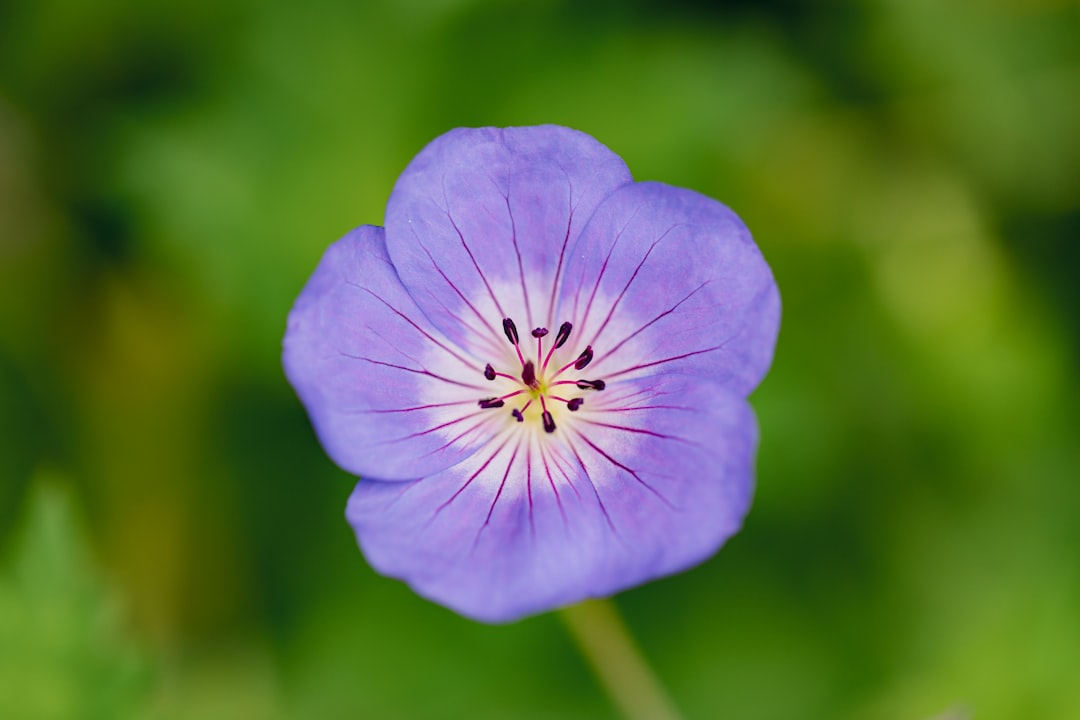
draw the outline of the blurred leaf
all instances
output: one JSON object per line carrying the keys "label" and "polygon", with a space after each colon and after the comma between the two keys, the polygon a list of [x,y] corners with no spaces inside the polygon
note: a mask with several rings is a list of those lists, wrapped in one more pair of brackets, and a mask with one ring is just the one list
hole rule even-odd
{"label": "blurred leaf", "polygon": [[145,696],[148,675],[138,653],[120,632],[119,608],[98,579],[88,559],[70,494],[51,479],[36,478],[24,508],[21,532],[0,578],[0,687],[0,718],[113,718],[130,716]]}

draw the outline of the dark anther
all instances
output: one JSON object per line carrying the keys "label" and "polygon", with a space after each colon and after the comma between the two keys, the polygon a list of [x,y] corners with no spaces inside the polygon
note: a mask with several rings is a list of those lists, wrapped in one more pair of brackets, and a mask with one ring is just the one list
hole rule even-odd
{"label": "dark anther", "polygon": [[567,402],[567,406],[568,410],[572,411],[576,411],[580,408],[583,403],[583,398],[577,397],[571,399]]}
{"label": "dark anther", "polygon": [[509,318],[503,318],[503,326],[504,332],[511,343],[516,346],[519,342],[518,332],[515,323]]}
{"label": "dark anther", "polygon": [[544,411],[542,414],[542,419],[544,430],[548,433],[554,432],[555,428],[555,424],[552,416],[549,411]]}
{"label": "dark anther", "polygon": [[592,361],[594,354],[590,344],[580,355],[574,364],[575,369],[579,370],[583,369]]}
{"label": "dark anther", "polygon": [[524,418],[522,413],[520,409],[515,408],[511,412],[512,416],[516,419],[517,422],[523,422]]}
{"label": "dark anther", "polygon": [[536,328],[531,331],[531,335],[535,338],[541,338],[547,335],[549,331],[547,328]]}
{"label": "dark anther", "polygon": [[563,322],[557,333],[554,345],[555,349],[562,347],[567,341],[570,335],[572,328],[572,324],[569,322]]}
{"label": "dark anther", "polygon": [[500,398],[486,398],[478,401],[479,406],[484,409],[488,409],[502,407],[504,404],[504,400]]}
{"label": "dark anther", "polygon": [[484,373],[485,378],[490,381],[495,379],[496,375],[495,371],[492,365],[490,363],[485,366]]}
{"label": "dark anther", "polygon": [[524,384],[534,388],[538,386],[535,371],[535,367],[533,361],[527,361],[523,367],[521,377]]}
{"label": "dark anther", "polygon": [[576,386],[580,389],[591,389],[600,391],[605,389],[606,385],[605,381],[601,380],[576,380]]}

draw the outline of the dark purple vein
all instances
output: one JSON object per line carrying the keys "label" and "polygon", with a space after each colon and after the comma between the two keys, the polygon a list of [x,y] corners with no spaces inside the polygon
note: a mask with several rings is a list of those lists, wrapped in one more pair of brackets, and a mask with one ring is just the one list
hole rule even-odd
{"label": "dark purple vein", "polygon": [[568,529],[569,525],[567,517],[561,499],[559,492],[557,488],[548,463],[547,453],[543,452],[543,445],[541,445],[541,456],[545,474],[548,480],[564,523],[564,527]]}
{"label": "dark purple vein", "polygon": [[604,407],[603,412],[630,412],[655,409],[663,409],[678,410],[696,412],[696,408],[685,406],[661,405],[641,405],[632,407],[612,408]]}
{"label": "dark purple vein", "polygon": [[464,358],[458,353],[433,336],[414,322],[412,319],[391,305],[380,296],[369,289],[353,283],[348,283],[366,292],[385,306],[385,307],[398,316],[411,326],[425,338],[467,366],[472,367],[474,363]]}
{"label": "dark purple vein", "polygon": [[643,480],[637,473],[637,472],[614,458],[595,444],[591,440],[578,430],[574,429],[573,432],[595,451],[611,464],[632,476],[636,481],[653,494],[672,510],[678,510],[666,498],[648,483]]}
{"label": "dark purple vein", "polygon": [[509,441],[509,437],[495,450],[491,454],[483,463],[450,498],[449,498],[438,507],[429,522],[435,519],[438,514],[461,494],[490,464],[506,445]]}
{"label": "dark purple vein", "polygon": [[618,232],[615,237],[601,266],[600,272],[598,273],[595,284],[588,301],[582,321],[582,328],[585,328],[594,301],[600,285],[606,272],[609,262],[624,232],[636,216],[641,209],[640,204]]}
{"label": "dark purple vein", "polygon": [[557,295],[564,261],[564,257],[567,249],[574,216],[576,210],[576,206],[573,202],[573,185],[567,172],[560,165],[560,168],[566,177],[569,190],[568,202],[569,208],[569,214],[566,229],[559,253],[558,260],[552,284],[552,289],[547,320],[549,324],[554,323],[554,314]]}
{"label": "dark purple vein", "polygon": [[535,530],[534,509],[531,483],[532,457],[532,443],[527,446],[525,463],[526,471],[527,506],[530,530],[530,537],[535,543]]}
{"label": "dark purple vein", "polygon": [[693,351],[651,362],[635,365],[613,373],[604,373],[605,380],[623,375],[627,373],[663,364],[722,349],[724,345],[720,345],[700,350]]}
{"label": "dark purple vein", "polygon": [[496,355],[504,350],[504,345],[491,335],[480,331],[468,323],[465,319],[441,302],[433,293],[432,296],[442,307],[445,313],[472,332],[475,336],[485,343],[488,349],[488,354],[492,354]]}
{"label": "dark purple vein", "polygon": [[514,450],[508,463],[496,494],[491,504],[483,525],[477,533],[477,541],[481,532],[489,524],[496,505],[500,498],[508,478],[509,474],[519,452],[521,443],[519,435],[518,443]]}
{"label": "dark purple vein", "polygon": [[689,443],[689,441],[679,437],[664,434],[641,428],[613,424],[585,418],[581,418],[581,422],[591,425],[602,427],[614,430],[646,435],[660,439],[680,441]]}
{"label": "dark purple vein", "polygon": [[[490,415],[484,415],[481,420],[460,433],[456,436],[448,440],[438,447],[425,454],[425,457],[447,449],[452,446],[467,435],[474,432],[482,426],[488,423],[490,419]],[[446,426],[455,424],[462,419],[459,419],[446,424]]]}
{"label": "dark purple vein", "polygon": [[566,460],[559,455],[554,446],[551,446],[551,455],[552,463],[561,474],[578,498],[580,499],[581,495],[567,469],[563,465]]}
{"label": "dark purple vein", "polygon": [[462,246],[476,271],[488,292],[489,295],[500,315],[505,317],[505,315],[485,275],[481,269],[471,249],[465,239],[462,233],[453,219],[449,209],[446,209],[446,215],[451,224],[458,236]]}
{"label": "dark purple vein", "polygon": [[414,239],[428,257],[432,265],[447,284],[458,296],[464,303],[488,329],[491,333],[497,337],[497,332],[488,319],[482,315],[479,311],[446,274],[439,265],[432,254],[423,243],[413,227]]}
{"label": "dark purple vein", "polygon": [[593,335],[593,340],[588,344],[596,344],[597,340],[609,323],[613,316],[617,307],[621,303],[627,292],[653,251],[676,226],[672,226],[651,244],[612,304],[604,320],[599,328]]}
{"label": "dark purple vein", "polygon": [[625,344],[657,322],[669,315],[679,308],[682,304],[699,292],[709,282],[707,281],[700,285],[668,309],[659,314],[647,323],[607,350],[605,354],[610,357]]}
{"label": "dark purple vein", "polygon": [[414,432],[396,439],[383,441],[374,444],[389,444],[402,442],[421,437],[455,425],[478,416],[482,418],[481,422],[473,426],[457,437],[432,451],[428,453],[429,455],[444,449],[461,437],[477,428],[491,417],[482,410],[478,410],[472,413],[467,414],[425,429],[421,431]]}
{"label": "dark purple vein", "polygon": [[585,465],[585,462],[575,446],[567,435],[565,440],[573,455],[582,471],[582,475],[588,482],[593,491],[595,497],[603,515],[609,527],[621,543],[625,544],[618,530],[614,524],[600,495],[599,490],[593,481]]}
{"label": "dark purple vein", "polygon": [[484,391],[483,387],[451,379],[431,372],[426,369],[420,369],[412,368],[361,356],[349,354],[339,350],[339,354],[348,358],[367,362],[372,364],[391,368],[415,374],[427,376],[437,380],[458,386],[480,391]]}
{"label": "dark purple vein", "polygon": [[450,402],[429,404],[418,406],[412,406],[403,408],[381,409],[347,409],[337,410],[342,414],[354,414],[358,415],[369,414],[388,414],[405,413],[461,405],[475,406],[475,400],[469,399],[470,400],[454,401]]}
{"label": "dark purple vein", "polygon": [[[522,257],[516,234],[516,222],[511,207],[509,196],[510,194],[509,189],[511,181],[508,177],[507,184],[507,192],[504,194],[500,192],[504,199],[511,226],[511,238],[516,256],[520,283],[525,305],[528,326],[533,327],[537,326],[533,323],[533,318],[526,283]],[[498,191],[498,186],[496,183],[496,188]]]}

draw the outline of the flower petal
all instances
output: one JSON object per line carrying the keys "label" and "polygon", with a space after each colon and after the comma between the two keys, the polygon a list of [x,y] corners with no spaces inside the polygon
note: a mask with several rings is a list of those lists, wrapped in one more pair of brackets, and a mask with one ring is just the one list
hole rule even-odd
{"label": "flower petal", "polygon": [[757,432],[753,414],[745,400],[710,382],[677,375],[623,382],[600,411],[585,411],[551,435],[523,433],[511,436],[449,470],[409,484],[360,481],[350,499],[346,514],[369,561],[379,572],[405,580],[419,593],[479,621],[503,622],[591,597],[608,595],[652,578],[683,570],[711,556],[739,527],[751,501]]}
{"label": "flower petal", "polygon": [[608,196],[596,211],[572,251],[560,292],[559,317],[571,318],[597,354],[591,372],[606,379],[661,371],[690,373],[711,378],[746,396],[761,380],[771,362],[779,324],[779,296],[772,274],[741,220],[723,204],[689,190],[651,182],[625,186]]}
{"label": "flower petal", "polygon": [[557,321],[551,315],[557,279],[564,269],[567,253],[593,211],[606,195],[632,179],[622,159],[590,136],[561,126],[461,129],[452,131],[432,141],[403,171],[387,204],[387,248],[402,281],[436,327],[461,346],[471,346],[480,338],[501,338],[500,319],[511,315],[523,328],[547,327]]}
{"label": "flower petal", "polygon": [[454,347],[429,324],[401,285],[387,255],[381,227],[365,226],[351,232],[329,248],[291,310],[284,342],[283,362],[287,376],[306,407],[323,446],[334,461],[349,472],[386,479],[413,479],[443,470],[471,454],[489,436],[486,425],[491,419],[476,406],[476,399],[491,391],[483,386],[483,365]]}

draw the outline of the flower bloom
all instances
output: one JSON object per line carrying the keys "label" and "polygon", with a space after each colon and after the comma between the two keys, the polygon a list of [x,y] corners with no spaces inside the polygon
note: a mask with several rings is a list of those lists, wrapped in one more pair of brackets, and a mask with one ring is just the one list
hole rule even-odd
{"label": "flower bloom", "polygon": [[290,313],[284,344],[284,366],[328,455],[344,469],[360,476],[345,513],[370,564],[381,573],[405,580],[420,594],[475,619],[501,623],[594,596],[603,596],[697,564],[712,555],[740,526],[752,497],[757,428],[746,398],[767,372],[779,327],[779,296],[770,271],[744,225],[726,206],[692,191],[651,182],[634,182],[622,160],[587,134],[556,126],[453,130],[430,143],[402,173],[387,204],[386,227],[360,226],[329,248]]}

